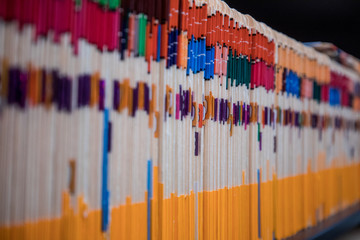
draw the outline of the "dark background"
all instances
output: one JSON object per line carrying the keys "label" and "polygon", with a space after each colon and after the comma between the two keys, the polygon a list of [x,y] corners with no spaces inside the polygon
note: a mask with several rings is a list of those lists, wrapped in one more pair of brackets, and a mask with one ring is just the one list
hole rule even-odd
{"label": "dark background", "polygon": [[224,0],[230,7],[235,9],[244,14],[249,14],[258,21],[263,22],[272,28],[302,42],[309,42],[318,41],[334,43],[338,47],[350,54],[360,59],[360,0],[268,0]]}

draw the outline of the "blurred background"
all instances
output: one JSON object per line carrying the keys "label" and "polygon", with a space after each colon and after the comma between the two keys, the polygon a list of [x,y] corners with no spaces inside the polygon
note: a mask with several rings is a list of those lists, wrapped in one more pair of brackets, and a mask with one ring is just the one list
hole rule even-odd
{"label": "blurred background", "polygon": [[[357,58],[360,58],[360,0],[271,0],[249,0],[245,1],[233,0],[224,1],[231,7],[236,9],[244,14],[248,14],[257,20],[263,22],[272,28],[302,42],[326,42],[331,43],[340,49],[352,55]],[[357,223],[355,227],[351,227],[342,231],[340,235],[334,238],[341,240],[351,240],[360,239],[360,227]]]}

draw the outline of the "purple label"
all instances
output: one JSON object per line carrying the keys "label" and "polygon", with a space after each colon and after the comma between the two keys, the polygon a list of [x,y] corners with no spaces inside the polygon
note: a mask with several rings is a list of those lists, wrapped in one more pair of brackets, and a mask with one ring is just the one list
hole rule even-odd
{"label": "purple label", "polygon": [[146,84],[144,84],[144,109],[147,113],[148,115],[150,111],[150,105],[149,107],[150,101],[150,87]]}
{"label": "purple label", "polygon": [[120,96],[119,81],[115,80],[113,83],[113,107],[116,112],[119,107],[120,101]]}
{"label": "purple label", "polygon": [[195,147],[194,145],[195,149],[195,156],[198,156],[199,151],[198,146],[198,139],[199,141],[198,137],[199,138],[198,134],[199,136],[198,132],[195,132]]}
{"label": "purple label", "polygon": [[177,120],[179,119],[180,107],[180,95],[178,94],[176,94],[176,108],[175,119]]}
{"label": "purple label", "polygon": [[133,89],[133,97],[132,112],[132,116],[134,117],[136,116],[136,112],[138,107],[138,96],[139,88],[139,84],[138,82],[136,88]]}
{"label": "purple label", "polygon": [[266,106],[264,109],[264,118],[265,122],[264,120],[266,126],[267,124],[268,126],[268,109]]}
{"label": "purple label", "polygon": [[101,79],[99,83],[99,110],[104,110],[105,98],[105,81]]}
{"label": "purple label", "polygon": [[217,121],[217,112],[218,104],[218,100],[219,99],[215,98],[214,103],[214,121]]}
{"label": "purple label", "polygon": [[25,108],[26,102],[27,93],[28,77],[27,73],[20,73],[19,91],[19,98],[18,102],[21,108]]}

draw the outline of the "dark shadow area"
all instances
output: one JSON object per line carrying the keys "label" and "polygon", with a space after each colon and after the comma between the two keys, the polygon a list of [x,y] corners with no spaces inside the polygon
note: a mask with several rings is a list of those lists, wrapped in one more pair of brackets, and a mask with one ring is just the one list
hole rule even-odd
{"label": "dark shadow area", "polygon": [[289,240],[301,240],[303,239],[320,240],[337,239],[342,237],[353,231],[360,223],[360,204],[355,204],[329,217],[321,222],[319,222],[313,227],[302,230],[293,236],[286,239]]}
{"label": "dark shadow area", "polygon": [[245,0],[226,0],[225,2],[231,7],[236,9],[244,14],[249,14],[257,20],[265,23],[272,28],[302,42],[311,42],[316,41],[331,42],[346,52],[360,59],[360,1],[356,0],[318,0],[314,1],[310,0]]}
{"label": "dark shadow area", "polygon": [[360,225],[356,226],[358,227],[352,229],[352,230],[347,232],[340,236],[341,237],[336,238],[336,240],[356,240],[360,239]]}

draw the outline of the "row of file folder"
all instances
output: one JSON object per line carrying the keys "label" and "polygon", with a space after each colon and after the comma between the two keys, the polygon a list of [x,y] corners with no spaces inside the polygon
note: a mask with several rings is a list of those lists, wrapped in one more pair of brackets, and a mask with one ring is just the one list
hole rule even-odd
{"label": "row of file folder", "polygon": [[134,1],[104,0],[0,0],[0,239],[249,239],[284,239],[320,223],[360,202],[360,72],[356,69],[347,68],[316,51],[227,6],[225,2],[218,0],[138,0]]}

